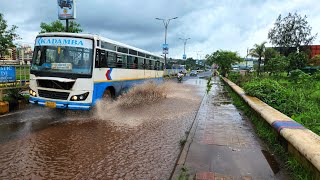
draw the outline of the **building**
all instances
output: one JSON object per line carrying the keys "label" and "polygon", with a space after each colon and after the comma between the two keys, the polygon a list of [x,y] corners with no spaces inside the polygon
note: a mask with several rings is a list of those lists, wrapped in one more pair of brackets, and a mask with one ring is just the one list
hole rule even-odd
{"label": "building", "polygon": [[6,55],[2,57],[0,57],[0,60],[16,60],[17,56],[16,55],[16,48],[11,48],[9,49],[8,50],[8,51]]}
{"label": "building", "polygon": [[21,45],[18,49],[17,47],[18,60],[28,64],[32,61],[33,54],[33,50],[31,46],[29,45]]}
{"label": "building", "polygon": [[258,63],[257,59],[251,58],[244,58],[244,61],[241,62],[235,65],[240,69],[251,69],[255,66],[254,65]]}
{"label": "building", "polygon": [[27,45],[22,45],[17,47],[8,49],[8,53],[3,57],[0,57],[0,60],[18,60],[24,63],[30,63],[32,61],[33,51],[31,46]]}

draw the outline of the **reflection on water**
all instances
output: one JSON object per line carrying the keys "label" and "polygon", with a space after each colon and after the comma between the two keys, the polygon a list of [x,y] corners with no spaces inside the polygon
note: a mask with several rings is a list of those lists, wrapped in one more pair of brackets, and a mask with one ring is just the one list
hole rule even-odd
{"label": "reflection on water", "polygon": [[[15,178],[32,179],[87,179],[91,178],[104,179],[115,179],[119,178],[132,179],[167,179],[170,175],[180,150],[179,142],[189,128],[201,101],[197,86],[184,84],[168,83],[166,97],[156,103],[150,104],[141,103],[131,108],[119,106],[117,101],[108,106],[102,103],[100,111],[92,116],[87,113],[71,113],[63,114],[56,111],[41,108],[35,112],[31,112],[27,115],[23,113],[9,120],[4,120],[0,127],[1,138],[0,145],[0,179],[11,179]],[[122,96],[123,102],[126,97]]]}

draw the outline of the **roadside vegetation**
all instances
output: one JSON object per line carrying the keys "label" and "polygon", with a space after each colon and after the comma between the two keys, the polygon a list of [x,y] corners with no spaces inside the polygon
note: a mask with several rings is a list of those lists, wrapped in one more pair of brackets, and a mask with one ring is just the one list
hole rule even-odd
{"label": "roadside vegetation", "polygon": [[261,139],[266,143],[268,150],[271,154],[275,154],[278,159],[279,157],[280,166],[287,169],[294,179],[299,180],[314,180],[313,175],[311,171],[306,168],[300,163],[292,156],[288,154],[278,140],[278,136],[276,132],[268,123],[253,110],[244,102],[242,98],[237,95],[229,86],[225,86],[230,94],[233,100],[233,104],[245,114],[251,120],[255,127],[255,130],[260,139]]}
{"label": "roadside vegetation", "polygon": [[[306,16],[302,16],[296,13],[290,13],[285,17],[279,16],[276,20],[273,28],[269,30],[268,37],[271,43],[281,48],[268,48],[265,46],[266,42],[259,44],[255,44],[248,54],[257,58],[258,63],[254,72],[248,72],[242,73],[231,70],[232,65],[241,62],[241,58],[235,52],[220,50],[215,52],[211,55],[207,55],[207,62],[218,65],[220,73],[224,76],[228,76],[229,79],[244,89],[246,94],[256,97],[300,123],[320,136],[320,113],[318,113],[320,109],[320,71],[318,70],[320,66],[320,56],[315,56],[310,59],[310,53],[305,45],[311,44],[318,34],[312,35],[311,28],[308,24]],[[294,29],[289,27],[295,27]]]}
{"label": "roadside vegetation", "polygon": [[[251,96],[255,96],[269,105],[285,114],[320,136],[320,70],[320,54],[312,57],[310,50],[307,45],[311,44],[315,39],[318,34],[312,35],[311,28],[308,24],[306,16],[302,16],[296,13],[290,13],[285,17],[279,16],[276,20],[273,27],[268,34],[268,38],[273,47],[266,47],[266,42],[254,45],[252,49],[248,50],[248,55],[257,59],[257,63],[254,66],[254,71],[232,71],[232,66],[241,61],[241,59],[236,52],[221,50],[215,52],[211,55],[207,55],[207,63],[218,65],[220,73],[244,89],[246,93]],[[270,125],[268,124],[256,113],[236,94],[227,86],[232,95],[235,105],[245,113],[252,121],[256,128],[257,133],[269,146],[269,151],[274,153],[284,161],[283,165],[289,170],[295,179],[313,179],[312,172],[299,163],[296,158],[290,156],[282,146],[278,140],[277,135]]]}
{"label": "roadside vegetation", "polygon": [[248,95],[257,97],[258,98],[274,108],[280,111],[319,135],[320,135],[320,112],[319,114],[320,106],[320,72],[314,73],[313,75],[309,75],[300,70],[295,70],[290,72],[289,77],[284,73],[280,75],[268,76],[270,75],[257,77],[253,74],[250,74],[243,76],[238,73],[230,73],[228,78],[242,87]]}

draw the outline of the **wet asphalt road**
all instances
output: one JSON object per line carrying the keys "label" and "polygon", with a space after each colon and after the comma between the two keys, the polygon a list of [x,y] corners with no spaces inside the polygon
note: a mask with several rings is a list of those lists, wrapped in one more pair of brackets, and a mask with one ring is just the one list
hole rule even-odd
{"label": "wet asphalt road", "polygon": [[186,78],[183,83],[172,82],[168,84],[167,98],[151,105],[141,105],[127,109],[115,108],[111,110],[104,110],[98,113],[72,112],[63,112],[41,107],[30,106],[26,110],[9,115],[0,116],[0,179],[128,179],[169,179],[181,149],[179,141],[185,137],[185,132],[189,130],[203,97],[206,81],[198,78]]}

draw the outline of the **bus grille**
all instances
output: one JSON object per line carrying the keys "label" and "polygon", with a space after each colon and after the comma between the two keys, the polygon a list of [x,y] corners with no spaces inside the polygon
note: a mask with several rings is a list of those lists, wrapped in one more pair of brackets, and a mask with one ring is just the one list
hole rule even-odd
{"label": "bus grille", "polygon": [[39,88],[40,87],[48,88],[59,89],[70,90],[73,86],[75,82],[61,82],[54,80],[37,80]]}
{"label": "bus grille", "polygon": [[53,99],[67,100],[69,95],[69,93],[67,92],[58,92],[52,91],[42,90],[38,90],[39,96],[41,97]]}

